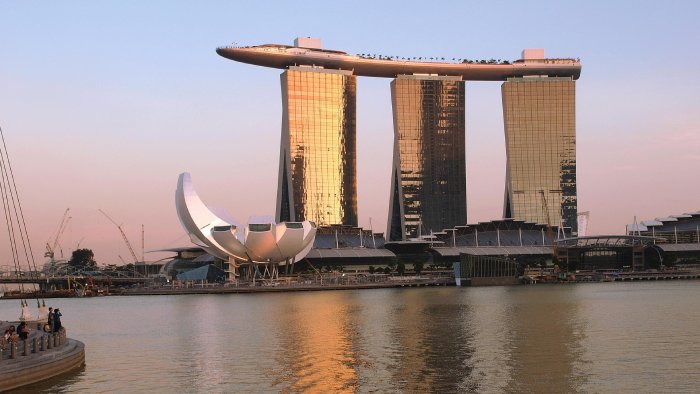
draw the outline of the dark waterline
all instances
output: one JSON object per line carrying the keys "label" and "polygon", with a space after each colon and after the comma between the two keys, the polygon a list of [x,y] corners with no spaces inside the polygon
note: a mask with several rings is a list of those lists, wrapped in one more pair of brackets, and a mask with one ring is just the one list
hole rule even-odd
{"label": "dark waterline", "polygon": [[[694,281],[521,286],[482,288],[422,288],[294,293],[120,297],[49,300],[51,305],[60,307],[70,336],[86,343],[86,367],[81,371],[28,388],[25,392],[306,392],[697,392],[700,388],[700,282]],[[16,319],[19,314],[19,300],[0,301],[0,319]]]}

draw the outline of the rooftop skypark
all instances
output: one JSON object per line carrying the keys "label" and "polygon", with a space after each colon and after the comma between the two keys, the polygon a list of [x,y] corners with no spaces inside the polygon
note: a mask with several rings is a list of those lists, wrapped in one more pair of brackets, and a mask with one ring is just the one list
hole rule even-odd
{"label": "rooftop skypark", "polygon": [[217,48],[217,54],[232,60],[267,67],[285,69],[291,66],[309,66],[352,71],[355,75],[394,78],[399,75],[426,74],[449,76],[459,76],[466,80],[503,81],[513,77],[538,76],[580,78],[581,64],[578,59],[568,58],[544,58],[543,50],[523,51],[523,58],[512,61],[499,59],[475,60],[458,58],[446,59],[442,57],[410,57],[388,56],[377,54],[365,54],[353,55],[342,51],[323,49],[311,42],[307,45],[292,46],[275,44],[266,44],[258,46],[230,46]]}

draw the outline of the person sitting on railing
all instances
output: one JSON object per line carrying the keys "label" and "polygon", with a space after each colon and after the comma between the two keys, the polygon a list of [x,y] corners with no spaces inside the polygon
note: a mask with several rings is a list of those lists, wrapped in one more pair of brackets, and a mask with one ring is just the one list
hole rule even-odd
{"label": "person sitting on railing", "polygon": [[5,331],[4,338],[8,343],[12,342],[16,343],[19,339],[18,335],[16,333],[15,327],[16,326],[12,325]]}
{"label": "person sitting on railing", "polygon": [[3,338],[6,342],[9,342],[15,329],[16,328],[12,325],[7,329],[6,329],[4,333]]}
{"label": "person sitting on railing", "polygon": [[25,340],[28,338],[29,330],[28,326],[27,326],[26,322],[22,321],[18,326],[17,328],[17,332],[20,340]]}
{"label": "person sitting on railing", "polygon": [[53,332],[54,326],[53,322],[54,316],[53,308],[49,306],[48,311],[48,317],[47,324],[44,328],[45,333],[46,332]]}

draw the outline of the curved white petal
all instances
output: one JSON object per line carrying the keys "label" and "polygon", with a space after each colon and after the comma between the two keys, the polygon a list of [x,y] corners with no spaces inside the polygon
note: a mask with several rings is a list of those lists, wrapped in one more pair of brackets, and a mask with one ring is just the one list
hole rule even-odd
{"label": "curved white petal", "polygon": [[317,229],[316,225],[314,223],[307,221],[303,222],[304,226],[304,232],[303,247],[301,251],[295,256],[294,261],[299,261],[305,257],[309,252],[313,246]]}
{"label": "curved white petal", "polygon": [[276,229],[277,243],[281,254],[284,260],[291,258],[298,254],[306,246],[303,244],[304,236],[304,231],[303,224],[299,222],[285,222],[277,224]]}
{"label": "curved white petal", "polygon": [[211,228],[223,225],[232,225],[217,216],[201,201],[192,184],[191,175],[186,172],[179,175],[175,199],[178,216],[182,226],[189,234],[192,240],[200,240],[195,243],[205,248],[207,252],[219,258],[226,260],[228,259],[228,255],[222,247],[215,241],[211,235]]}
{"label": "curved white petal", "polygon": [[276,261],[284,260],[282,259],[278,250],[275,234],[276,226],[272,223],[249,223],[246,229],[245,246],[253,259],[261,262]]}
{"label": "curved white petal", "polygon": [[212,228],[211,233],[214,239],[229,255],[242,260],[248,260],[246,248],[239,240],[237,236],[239,231],[236,226],[229,225],[227,226],[219,226]]}

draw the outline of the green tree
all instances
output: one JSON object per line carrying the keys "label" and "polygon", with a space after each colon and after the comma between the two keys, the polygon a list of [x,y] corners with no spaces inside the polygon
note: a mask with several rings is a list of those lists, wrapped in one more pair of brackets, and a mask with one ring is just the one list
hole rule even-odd
{"label": "green tree", "polygon": [[400,276],[403,276],[405,272],[405,265],[403,262],[399,262],[396,269]]}
{"label": "green tree", "polygon": [[68,265],[72,267],[81,269],[90,268],[95,268],[97,263],[94,258],[94,252],[90,249],[78,249],[74,251],[73,250],[71,259],[68,261]]}
{"label": "green tree", "polygon": [[414,272],[419,276],[423,269],[423,263],[421,262],[417,262],[413,264],[413,265]]}

